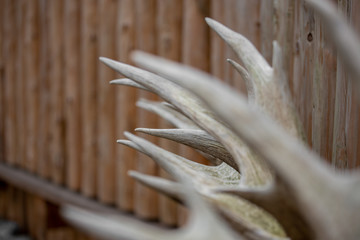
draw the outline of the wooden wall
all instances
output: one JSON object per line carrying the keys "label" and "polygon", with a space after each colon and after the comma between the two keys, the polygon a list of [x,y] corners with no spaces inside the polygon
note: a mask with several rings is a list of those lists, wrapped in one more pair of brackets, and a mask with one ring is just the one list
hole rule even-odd
{"label": "wooden wall", "polygon": [[[139,98],[158,99],[153,95],[132,88],[109,85],[109,81],[121,77],[98,61],[99,55],[131,63],[129,55],[133,49],[138,49],[184,63],[209,72],[244,92],[245,86],[237,72],[226,62],[227,58],[237,59],[228,46],[205,24],[204,17],[212,17],[249,38],[270,63],[272,56],[272,40],[278,40],[284,51],[284,59],[290,86],[296,106],[305,127],[309,144],[330,163],[339,168],[354,168],[360,164],[359,142],[359,106],[355,101],[351,82],[347,81],[346,67],[339,61],[336,52],[329,41],[317,16],[301,1],[241,0],[12,0],[0,0],[0,161],[24,169],[55,184],[60,185],[106,204],[114,205],[147,220],[158,219],[166,225],[176,225],[185,216],[175,203],[164,197],[160,197],[151,190],[135,182],[125,174],[128,170],[135,169],[144,173],[166,176],[151,160],[127,148],[116,144],[116,140],[123,138],[123,131],[132,131],[137,127],[172,127],[152,114],[136,107],[136,102]],[[33,204],[47,210],[48,203],[41,199],[16,189],[0,193],[8,198],[16,195],[17,203],[24,209],[19,215],[27,216],[26,206]],[[338,0],[339,7],[356,29],[360,28],[359,10],[360,4],[355,0]],[[189,158],[198,158],[195,154],[180,146],[154,138],[148,139]]]}

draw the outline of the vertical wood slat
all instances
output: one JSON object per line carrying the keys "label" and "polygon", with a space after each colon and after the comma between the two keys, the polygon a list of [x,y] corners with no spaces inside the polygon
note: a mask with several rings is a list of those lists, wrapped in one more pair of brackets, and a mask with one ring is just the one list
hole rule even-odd
{"label": "vertical wood slat", "polygon": [[[351,81],[349,87],[351,88],[352,96],[349,102],[351,104],[350,111],[350,116],[349,131],[347,137],[348,146],[349,150],[349,164],[351,168],[359,167],[360,163],[360,125],[359,127],[360,121],[360,105],[357,100],[357,95],[351,87]],[[351,23],[353,28],[359,36],[360,33],[360,16],[358,13],[360,10],[360,1],[352,1],[351,12]]]}
{"label": "vertical wood slat", "polygon": [[7,215],[6,219],[16,222],[19,226],[24,227],[25,225],[25,204],[24,197],[25,193],[21,190],[18,189],[12,186],[8,186],[7,191]]}
{"label": "vertical wood slat", "polygon": [[323,26],[318,16],[315,16],[315,20],[314,47],[317,54],[314,56],[313,81],[313,85],[312,89],[313,97],[312,126],[312,144],[314,151],[318,152],[324,159],[331,160],[331,154],[330,147],[332,143],[332,125],[333,127],[334,94],[336,79],[336,59],[335,52],[329,44],[328,40],[323,32]]}
{"label": "vertical wood slat", "polygon": [[26,87],[25,99],[26,103],[23,109],[26,113],[26,147],[25,166],[30,172],[35,172],[38,160],[37,145],[38,138],[37,133],[38,133],[39,97],[39,48],[39,39],[40,35],[39,22],[39,2],[35,0],[27,1],[25,24],[26,22],[25,41],[25,45],[26,53],[24,57],[25,61],[25,76],[24,76]]}
{"label": "vertical wood slat", "polygon": [[310,145],[311,145],[312,133],[312,89],[314,49],[313,35],[314,33],[314,13],[305,6],[304,2],[298,1],[297,0],[295,10],[296,8],[294,23],[295,28],[294,33],[294,41],[296,41],[293,63],[293,75],[292,82],[293,96],[295,104],[305,129],[305,134]]}
{"label": "vertical wood slat", "polygon": [[25,115],[27,99],[25,98],[27,90],[25,77],[26,75],[26,66],[27,62],[23,59],[27,56],[27,50],[25,47],[26,42],[25,38],[28,38],[26,32],[28,24],[26,21],[26,15],[29,11],[26,5],[30,5],[29,2],[21,1],[16,1],[16,24],[13,26],[16,30],[16,40],[17,44],[16,55],[16,79],[11,80],[15,83],[16,99],[15,105],[16,107],[16,128],[18,135],[16,141],[17,149],[15,158],[15,161],[18,166],[26,168],[27,150],[30,150],[30,147],[25,144],[29,140],[26,127],[27,123],[25,120]]}
{"label": "vertical wood slat", "polygon": [[[224,25],[233,30],[236,31],[236,15],[235,11],[232,10],[237,8],[236,7],[236,0],[225,0],[224,3],[224,10],[225,14],[224,19]],[[234,68],[228,63],[228,62],[224,61],[222,63],[224,67],[224,81],[230,85],[234,84],[233,83],[233,75],[237,75],[239,73],[236,73]],[[231,47],[226,44],[225,47],[225,58],[228,59],[232,59],[236,61],[237,59],[236,55],[232,49],[231,48]]]}
{"label": "vertical wood slat", "polygon": [[39,175],[44,178],[50,178],[51,174],[51,159],[50,155],[51,141],[51,112],[50,77],[50,73],[49,69],[50,65],[50,42],[50,23],[49,25],[50,14],[48,14],[49,8],[50,7],[48,1],[44,0],[39,0],[41,11],[40,9],[41,25],[39,26],[41,29],[41,38],[40,69],[40,97],[39,126],[38,153],[39,158],[37,167]]}
{"label": "vertical wood slat", "polygon": [[[4,50],[4,41],[5,43],[4,37],[1,37],[0,40],[0,117],[0,130],[0,161],[5,161],[4,151],[5,149],[4,140],[5,142],[5,135],[4,131],[5,131],[4,127],[5,113],[4,108],[5,110],[5,101],[4,96],[5,92],[4,81],[5,81],[4,76],[5,61]],[[5,36],[4,26],[5,24],[5,14],[6,8],[5,1],[0,1],[0,32],[1,36]],[[4,193],[2,192],[2,190],[0,194]]]}
{"label": "vertical wood slat", "polygon": [[[176,61],[181,61],[181,28],[182,6],[182,2],[178,0],[174,0],[170,1],[166,0],[161,0],[157,2],[157,26],[158,30],[157,37],[157,55]],[[162,223],[168,225],[176,225],[177,221],[177,204],[166,196],[160,195],[159,200],[159,218]],[[159,139],[159,146],[174,153],[178,153],[178,144],[164,139]],[[174,128],[168,123],[162,119],[160,119],[158,128]],[[169,175],[162,169],[160,169],[160,177],[169,178]]]}
{"label": "vertical wood slat", "polygon": [[[339,169],[346,169],[349,165],[347,142],[348,126],[350,107],[347,100],[351,99],[351,93],[348,87],[350,83],[346,68],[338,56],[337,66],[336,85],[335,99],[334,116],[333,136],[332,157],[331,161],[332,165]],[[339,10],[349,19],[350,15],[349,8],[350,1],[339,1]]]}
{"label": "vertical wood slat", "polygon": [[26,213],[28,217],[27,220],[27,229],[28,229],[31,236],[33,238],[40,240],[45,240],[46,238],[45,237],[47,225],[47,205],[45,201],[39,197],[29,193],[27,193],[26,200]]}
{"label": "vertical wood slat", "polygon": [[[113,203],[115,199],[115,154],[116,140],[115,101],[115,90],[113,86],[110,86],[108,82],[113,79],[115,75],[114,72],[103,64],[99,62],[97,89],[98,93],[97,104],[98,119],[97,136],[98,155],[97,170],[98,168],[97,177],[98,175],[97,184],[98,198],[105,203]],[[115,1],[109,0],[101,0],[98,2],[99,16],[99,26],[98,30],[99,42],[99,50],[98,55],[114,59],[115,57],[115,35],[116,27],[115,23],[117,6]]]}
{"label": "vertical wood slat", "polygon": [[[220,38],[216,32],[212,30],[210,30],[210,54],[211,64],[210,68],[211,70],[211,74],[215,76],[220,79],[224,79],[225,78],[224,67],[224,62],[226,61],[225,56],[225,45],[224,41]],[[221,23],[224,23],[225,18],[224,14],[225,16],[224,2],[216,0],[212,0],[210,4],[210,17]]]}
{"label": "vertical wood slat", "polygon": [[[156,0],[135,0],[136,25],[135,29],[136,39],[136,48],[147,52],[154,53],[156,52],[156,37],[154,33],[156,32]],[[158,194],[153,190],[138,183],[135,184],[135,214],[141,218],[148,219],[155,219],[158,215]],[[152,175],[157,175],[158,168],[152,159],[142,154],[138,153],[137,158],[136,169],[140,172]],[[153,114],[138,108],[137,111],[137,118],[136,123],[138,127],[143,127],[156,128],[158,125],[158,118]],[[156,99],[156,96],[150,93],[140,90],[138,90],[137,99],[144,98],[151,100]],[[155,137],[138,134],[141,136],[154,143],[157,141]]]}
{"label": "vertical wood slat", "polygon": [[11,164],[15,164],[15,157],[16,153],[15,149],[16,145],[15,112],[15,88],[14,84],[15,74],[15,65],[16,67],[15,58],[15,34],[13,26],[15,22],[15,1],[7,0],[6,2],[5,23],[4,36],[8,36],[4,40],[4,54],[6,61],[4,67],[4,73],[5,95],[4,93],[5,107],[4,109],[5,113],[5,123],[4,127],[5,133],[5,151],[6,161]]}
{"label": "vertical wood slat", "polygon": [[66,179],[67,187],[73,190],[79,190],[81,177],[81,149],[82,145],[81,138],[81,110],[80,73],[80,1],[65,0],[64,27],[65,37],[64,41],[65,47],[64,51],[65,57],[64,55],[65,95],[65,101],[64,106],[65,110],[66,130],[66,153],[65,157],[67,162],[66,167]]}
{"label": "vertical wood slat", "polygon": [[97,78],[97,55],[97,43],[98,39],[97,34],[97,17],[97,0],[81,0],[81,57],[81,103],[82,127],[81,131],[82,135],[82,146],[81,163],[82,178],[81,183],[82,193],[87,196],[94,197],[96,193],[97,171],[97,112],[96,103],[97,105],[97,86],[96,82]]}
{"label": "vertical wood slat", "polygon": [[272,64],[272,49],[273,51],[272,41],[268,41],[274,39],[274,24],[273,20],[274,8],[274,2],[272,1],[261,1],[260,12],[260,47],[259,49],[262,54],[271,66]]}
{"label": "vertical wood slat", "polygon": [[50,153],[51,161],[51,176],[53,181],[58,184],[63,184],[65,176],[65,138],[64,134],[65,128],[64,113],[63,98],[64,100],[63,69],[63,26],[63,9],[64,11],[63,1],[57,0],[47,2],[49,5],[48,15],[49,13],[49,50],[50,64],[49,75],[51,110],[51,123],[50,127],[51,131],[50,145],[51,155]]}
{"label": "vertical wood slat", "polygon": [[[125,211],[134,211],[135,180],[129,177],[127,171],[135,169],[136,165],[135,159],[137,154],[135,150],[125,146],[116,146],[117,176],[117,198],[116,203],[119,208]],[[135,46],[135,1],[131,0],[120,0],[118,7],[117,43],[117,57],[120,61],[130,63],[129,55]],[[116,112],[117,126],[117,139],[124,138],[123,131],[133,131],[136,127],[136,109],[137,91],[135,88],[122,86],[113,86],[116,90],[116,97],[117,107]]]}

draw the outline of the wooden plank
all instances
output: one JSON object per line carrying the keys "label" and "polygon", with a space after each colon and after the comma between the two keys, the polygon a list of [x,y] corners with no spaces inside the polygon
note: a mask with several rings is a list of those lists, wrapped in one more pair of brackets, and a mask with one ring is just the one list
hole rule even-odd
{"label": "wooden plank", "polygon": [[[99,62],[97,89],[98,93],[97,97],[98,103],[97,109],[98,115],[98,134],[97,138],[98,152],[98,166],[97,181],[98,198],[105,203],[113,203],[115,199],[115,154],[116,140],[115,101],[115,88],[107,83],[115,77],[114,71],[105,66]],[[115,56],[115,50],[116,12],[117,6],[115,1],[107,0],[101,0],[98,2],[99,16],[99,26],[98,30],[99,42],[99,56],[107,57],[113,59]]]}
{"label": "wooden plank", "polygon": [[328,40],[323,32],[323,27],[319,18],[315,15],[315,28],[314,41],[316,53],[314,59],[313,77],[314,75],[312,91],[313,95],[312,128],[312,143],[313,149],[321,155],[324,159],[331,160],[331,155],[332,133],[334,105],[337,61],[333,49]]}
{"label": "wooden plank", "polygon": [[7,36],[4,41],[5,52],[4,53],[6,60],[4,68],[5,98],[5,152],[5,160],[11,164],[15,164],[16,152],[16,135],[15,108],[16,110],[15,101],[15,76],[16,68],[15,70],[16,63],[15,61],[16,51],[15,28],[13,27],[15,23],[15,2],[10,0],[6,1],[5,24],[5,36]]}
{"label": "wooden plank", "polygon": [[81,76],[81,99],[82,105],[81,109],[82,121],[82,152],[81,156],[82,160],[82,180],[81,185],[82,193],[87,196],[94,197],[96,193],[97,169],[97,110],[96,106],[97,102],[97,86],[96,82],[97,78],[97,66],[98,62],[97,45],[97,0],[82,0],[81,5]]}
{"label": "wooden plank", "polygon": [[294,41],[296,41],[293,58],[293,74],[291,88],[293,93],[294,101],[302,122],[304,124],[305,132],[309,145],[311,145],[312,133],[312,84],[313,74],[314,44],[313,37],[315,24],[313,11],[307,8],[302,1],[295,1],[295,7],[296,11],[294,17]]}
{"label": "wooden plank", "polygon": [[[357,96],[354,91],[355,89],[351,88],[351,81],[349,86],[351,93],[351,97],[350,102],[351,106],[350,109],[349,126],[349,130],[347,135],[348,139],[347,140],[348,144],[349,160],[350,162],[349,167],[354,168],[360,165],[360,126],[359,128],[360,120],[360,114],[359,116],[360,109],[360,105],[357,100]],[[352,1],[351,16],[351,23],[353,28],[359,36],[360,32],[360,16],[358,13],[360,10],[360,1]]]}
{"label": "wooden plank", "polygon": [[[117,189],[116,203],[119,208],[125,211],[134,211],[135,191],[135,180],[129,177],[127,171],[136,169],[136,158],[137,154],[135,150],[125,146],[116,146],[117,172]],[[117,57],[120,61],[130,63],[130,52],[135,48],[135,1],[131,0],[121,0],[118,5],[117,46]],[[116,109],[117,129],[117,138],[124,138],[123,131],[133,131],[136,127],[136,112],[137,110],[135,106],[137,99],[137,91],[135,88],[122,86],[118,87],[113,86],[116,90],[116,101],[118,105]]]}
{"label": "wooden plank", "polygon": [[50,23],[49,25],[50,15],[49,11],[50,7],[49,1],[43,0],[39,0],[40,8],[40,23],[41,33],[40,56],[40,75],[39,79],[40,83],[40,91],[39,96],[40,100],[39,107],[39,121],[38,136],[39,134],[38,143],[38,152],[37,171],[40,176],[49,179],[52,173],[51,170],[51,160],[52,128],[52,120],[51,122],[52,112],[56,109],[52,109],[52,106],[50,90],[51,85],[50,76],[50,65],[51,61],[50,52]]}
{"label": "wooden plank", "polygon": [[51,160],[51,177],[54,182],[60,184],[64,184],[65,172],[65,140],[64,101],[63,66],[63,54],[64,50],[63,41],[63,10],[64,10],[63,1],[57,0],[47,2],[49,5],[48,15],[49,13],[49,56],[50,60],[49,67],[50,91],[51,111],[51,129],[50,148],[51,152],[50,156]]}
{"label": "wooden plank", "polygon": [[5,182],[1,181],[0,182],[0,218],[6,218],[7,204],[7,190],[8,186]]}
{"label": "wooden plank", "polygon": [[78,1],[67,0],[65,3],[65,13],[64,17],[65,21],[64,32],[66,32],[65,39],[64,61],[65,89],[65,102],[64,106],[65,110],[65,114],[66,128],[65,132],[66,138],[66,153],[65,157],[67,162],[66,167],[66,182],[68,187],[73,190],[80,190],[81,173],[81,149],[82,145],[81,132],[81,94],[80,90],[81,86],[80,71],[80,2]]}
{"label": "wooden plank", "polygon": [[[5,149],[5,135],[4,131],[5,131],[4,127],[5,117],[5,87],[4,83],[5,79],[4,77],[5,59],[5,49],[4,44],[5,42],[4,37],[1,37],[0,40],[0,115],[2,116],[0,119],[0,160],[1,162],[5,161],[4,151]],[[6,36],[5,35],[5,14],[6,8],[5,1],[0,1],[0,32],[1,36]]]}
{"label": "wooden plank", "polygon": [[[136,26],[136,48],[147,52],[154,53],[156,52],[156,0],[135,0]],[[153,190],[137,182],[135,190],[135,214],[141,218],[148,219],[153,219],[158,217],[158,194]],[[141,172],[152,175],[156,175],[158,171],[158,168],[153,160],[144,155],[139,153],[137,157],[137,165],[136,169]],[[138,109],[137,114],[137,127],[143,127],[156,128],[158,125],[158,118],[153,114],[141,109]],[[151,100],[156,99],[156,96],[144,91],[139,90],[137,98],[145,98]],[[144,135],[145,134],[138,134],[141,136],[154,143],[156,143],[156,138]]]}
{"label": "wooden plank", "polygon": [[[211,74],[219,78],[220,79],[224,79],[225,77],[224,68],[224,64],[226,60],[225,57],[225,43],[218,35],[215,31],[211,30],[210,31],[210,58],[211,63],[210,70]],[[223,1],[213,0],[212,0],[210,4],[211,4],[210,13],[211,18],[212,18],[221,23],[224,23],[225,17],[225,5]]]}
{"label": "wooden plank", "polygon": [[[349,99],[351,99],[351,92],[349,92],[349,88],[350,82],[346,67],[338,57],[337,65],[336,86],[335,99],[334,118],[333,135],[332,158],[331,162],[334,167],[338,169],[347,169],[349,166],[348,150],[347,143],[348,126],[349,118],[351,107],[349,103]],[[345,16],[350,17],[349,7],[350,1],[339,1],[339,9]]]}
{"label": "wooden plank", "polygon": [[[176,0],[169,1],[167,0],[161,0],[157,2],[157,27],[158,31],[157,42],[157,54],[162,57],[176,61],[181,61],[181,28],[182,6],[182,1]],[[160,195],[159,200],[159,215],[161,223],[168,225],[177,225],[177,204],[166,196]],[[159,139],[159,145],[163,148],[174,153],[179,153],[178,144],[164,139]],[[159,122],[159,128],[174,128],[162,118]],[[169,178],[169,175],[162,169],[160,169],[160,177]]]}
{"label": "wooden plank", "polygon": [[[225,26],[226,26],[235,31],[237,30],[235,25],[237,20],[236,17],[235,11],[232,10],[237,8],[236,7],[236,0],[225,0],[224,3],[225,14],[224,21]],[[225,82],[231,85],[233,85],[233,77],[234,75],[238,75],[230,64],[225,61],[222,63],[224,66],[224,78]],[[225,59],[231,59],[236,60],[238,59],[233,50],[226,44],[225,47]]]}
{"label": "wooden plank", "polygon": [[[26,76],[26,67],[23,66],[27,63],[24,60],[27,53],[25,45],[26,32],[28,27],[25,14],[26,14],[28,2],[22,1],[16,1],[16,24],[14,27],[16,30],[16,39],[17,43],[16,56],[16,79],[14,79],[15,84],[16,98],[16,102],[14,103],[16,107],[16,131],[19,133],[26,133],[26,108],[25,106],[27,102],[26,97],[26,81],[24,77]],[[17,148],[15,159],[16,164],[21,167],[25,167],[26,155],[26,150],[27,134],[23,134],[23,137],[16,136],[16,140]]]}
{"label": "wooden plank", "polygon": [[25,61],[26,90],[23,110],[26,111],[26,121],[25,119],[26,127],[26,145],[25,168],[32,172],[35,172],[37,164],[38,155],[37,150],[38,133],[39,97],[39,57],[40,59],[39,53],[40,43],[39,39],[40,35],[39,22],[39,2],[35,0],[27,1],[25,21],[26,25],[25,39],[24,37],[26,53],[24,57]]}
{"label": "wooden plank", "polygon": [[25,225],[25,201],[25,196],[23,191],[12,186],[8,186],[7,205],[7,219],[8,219],[17,223],[20,227],[24,227]]}
{"label": "wooden plank", "polygon": [[260,4],[261,4],[260,9],[260,47],[259,49],[261,53],[268,62],[270,64],[272,64],[272,49],[273,51],[272,41],[274,38],[274,24],[273,20],[274,8],[274,1],[261,1]]}
{"label": "wooden plank", "polygon": [[46,239],[61,240],[72,240],[76,239],[73,237],[75,237],[73,229],[72,229],[68,227],[62,227],[60,228],[54,228],[48,229],[46,235]]}
{"label": "wooden plank", "polygon": [[30,236],[35,239],[42,240],[46,240],[45,236],[47,225],[47,205],[45,200],[37,196],[30,193],[27,193],[26,200],[27,228],[29,231]]}

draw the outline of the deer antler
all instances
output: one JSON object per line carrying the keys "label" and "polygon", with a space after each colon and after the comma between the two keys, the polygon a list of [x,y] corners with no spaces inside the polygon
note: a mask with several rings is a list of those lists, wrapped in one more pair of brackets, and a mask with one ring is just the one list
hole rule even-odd
{"label": "deer antler", "polygon": [[[267,190],[267,195],[278,196],[295,205],[287,210],[296,210],[296,215],[301,216],[306,224],[304,231],[308,227],[307,235],[311,236],[312,232],[320,239],[357,239],[360,235],[360,229],[355,226],[349,226],[343,222],[359,222],[360,214],[353,211],[360,208],[359,193],[353,191],[354,181],[359,182],[358,178],[339,175],[334,172],[316,155],[301,142],[287,133],[276,123],[268,117],[260,113],[246,103],[246,99],[224,84],[203,72],[143,53],[137,52],[134,56],[135,62],[145,68],[155,72],[180,85],[192,91],[199,97],[215,112],[243,139],[273,167],[279,180]],[[281,206],[270,206],[277,201],[265,196],[263,205],[277,217],[281,217],[280,213],[275,210]],[[269,202],[265,203],[267,197]]]}
{"label": "deer antler", "polygon": [[[207,18],[207,22],[234,50],[242,62],[242,66],[232,60],[228,60],[237,70],[245,81],[248,91],[249,101],[217,79],[203,72],[141,52],[136,52],[133,56],[134,62],[150,72],[108,59],[100,58],[104,63],[130,79],[117,79],[110,83],[131,86],[156,93],[172,105],[142,100],[137,105],[158,114],[180,129],[165,129],[161,130],[141,128],[135,130],[156,136],[170,139],[193,147],[201,151],[212,159],[218,159],[224,162],[216,166],[207,166],[196,163],[160,148],[145,140],[129,133],[124,134],[130,140],[119,140],[118,142],[133,148],[149,156],[172,175],[179,183],[134,172],[129,174],[139,181],[179,201],[187,203],[194,214],[184,228],[172,232],[154,229],[139,223],[130,224],[122,219],[116,222],[97,216],[102,222],[94,222],[86,218],[79,218],[80,214],[88,217],[90,213],[74,209],[65,211],[65,215],[76,222],[101,231],[106,230],[110,237],[123,236],[135,239],[280,239],[286,237],[277,222],[259,207],[269,212],[281,223],[289,237],[293,239],[360,239],[360,233],[360,195],[359,190],[360,176],[359,172],[349,172],[345,176],[335,172],[318,156],[309,149],[304,142],[305,137],[298,117],[294,110],[282,65],[280,48],[275,41],[272,68],[256,49],[246,38],[215,21]],[[339,49],[339,53],[356,78],[360,78],[360,71],[358,65],[360,61],[359,42],[343,20],[337,17],[336,10],[323,1],[306,0],[321,13],[327,24],[332,23],[342,28],[331,28],[331,35]],[[209,203],[216,208],[243,237],[237,236],[210,207]],[[257,205],[250,204],[245,199]]]}

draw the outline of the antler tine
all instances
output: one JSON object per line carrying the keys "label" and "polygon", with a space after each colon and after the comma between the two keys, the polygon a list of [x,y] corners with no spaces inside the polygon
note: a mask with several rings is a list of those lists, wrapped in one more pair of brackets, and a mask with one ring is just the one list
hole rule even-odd
{"label": "antler tine", "polygon": [[79,227],[100,237],[103,239],[112,240],[124,238],[138,240],[166,240],[170,239],[179,240],[190,240],[194,239],[201,240],[215,240],[219,239],[230,240],[243,240],[244,238],[236,233],[222,221],[218,215],[214,211],[195,191],[191,186],[191,183],[185,178],[177,176],[178,180],[183,183],[182,188],[186,202],[191,210],[190,218],[186,225],[178,230],[164,230],[125,216],[120,217],[90,212],[73,206],[66,206],[62,208],[62,214],[66,219]]}
{"label": "antler tine", "polygon": [[65,219],[86,232],[88,232],[105,240],[131,239],[132,240],[161,240],[170,239],[163,236],[171,237],[170,232],[159,227],[155,227],[126,216],[115,216],[107,214],[103,214],[82,209],[74,206],[67,205],[63,207],[61,212]]}
{"label": "antler tine", "polygon": [[[297,139],[288,134],[274,122],[248,105],[245,98],[219,81],[207,74],[179,64],[138,52],[134,56],[135,61],[146,68],[158,73],[196,93],[200,97],[231,126],[234,131],[240,136],[264,158],[268,160],[269,164],[273,167],[282,182],[286,183],[286,190],[298,205],[302,217],[308,221],[319,239],[338,239],[345,236],[349,239],[354,239],[360,235],[360,229],[351,228],[341,224],[350,220],[360,221],[360,214],[354,214],[353,209],[359,207],[360,203],[356,201],[348,201],[349,196],[356,197],[352,192],[344,189],[344,178],[337,174],[316,155]],[[329,211],[329,208],[337,208],[337,211]],[[338,206],[339,202],[343,203]]]}
{"label": "antler tine", "polygon": [[168,106],[164,105],[163,102],[150,101],[145,99],[141,99],[135,104],[139,107],[151,112],[155,113],[176,127],[180,128],[189,129],[199,129],[197,125],[191,120],[181,113]]}
{"label": "antler tine", "polygon": [[141,149],[138,145],[131,141],[127,140],[119,139],[121,140],[117,140],[117,143],[121,144],[125,146],[127,146],[136,150],[140,152],[145,154],[145,153],[142,148]]}
{"label": "antler tine", "polygon": [[183,202],[184,200],[183,192],[181,186],[181,184],[159,177],[143,174],[139,172],[135,171],[129,171],[128,173],[131,177],[135,179],[141,183],[158,191],[162,193],[179,202]]}
{"label": "antler tine", "polygon": [[325,26],[330,38],[334,43],[336,47],[337,51],[345,66],[348,68],[353,80],[357,86],[358,92],[360,88],[360,51],[359,44],[360,46],[360,41],[357,35],[351,28],[347,23],[346,19],[340,14],[335,5],[328,1],[320,0],[305,0],[320,16],[325,24]]}
{"label": "antler tine", "polygon": [[130,79],[124,78],[120,78],[122,79],[117,79],[110,81],[110,84],[119,85],[121,85],[133,87],[144,90],[149,91],[151,91],[142,85],[135,82]]}
{"label": "antler tine", "polygon": [[209,166],[204,165],[191,161],[161,148],[144,139],[127,132],[124,132],[125,136],[141,148],[143,153],[149,156],[168,172],[171,176],[185,176],[189,177],[190,176],[194,179],[200,179],[205,182],[209,183],[210,185],[214,183],[214,180],[205,176],[200,172],[207,173],[203,170],[210,168]]}
{"label": "antler tine", "polygon": [[245,83],[247,91],[248,97],[250,103],[255,103],[256,101],[256,89],[255,91],[256,86],[253,82],[247,70],[239,64],[233,60],[231,59],[227,59],[227,60],[237,71],[241,76]]}
{"label": "antler tine", "polygon": [[181,143],[194,148],[212,156],[216,159],[218,159],[228,164],[234,168],[238,170],[237,166],[230,153],[216,140],[204,131],[203,130],[187,129],[156,129],[142,128],[138,128],[134,131],[145,133],[150,135],[164,138]]}
{"label": "antler tine", "polygon": [[244,65],[248,71],[252,79],[256,84],[260,84],[264,82],[270,81],[272,76],[272,69],[265,59],[258,51],[255,47],[250,41],[240,34],[233,31],[216,21],[210,18],[205,18],[207,23],[222,39],[234,50],[237,55],[242,61]]}
{"label": "antler tine", "polygon": [[[305,139],[302,126],[297,115],[294,110],[291,99],[289,97],[289,91],[286,87],[285,75],[277,69],[277,76],[274,70],[252,44],[249,40],[212,19],[206,18],[206,21],[210,27],[222,37],[233,49],[242,61],[250,76],[251,77],[246,77],[246,75],[242,68],[236,68],[244,77],[247,85],[252,86],[250,93],[254,92],[256,103],[255,105],[260,108],[280,122],[289,132],[295,136]],[[279,47],[277,47],[275,42],[274,47],[274,56],[276,56],[277,60],[281,60],[279,53]],[[283,79],[279,79],[280,75]]]}

